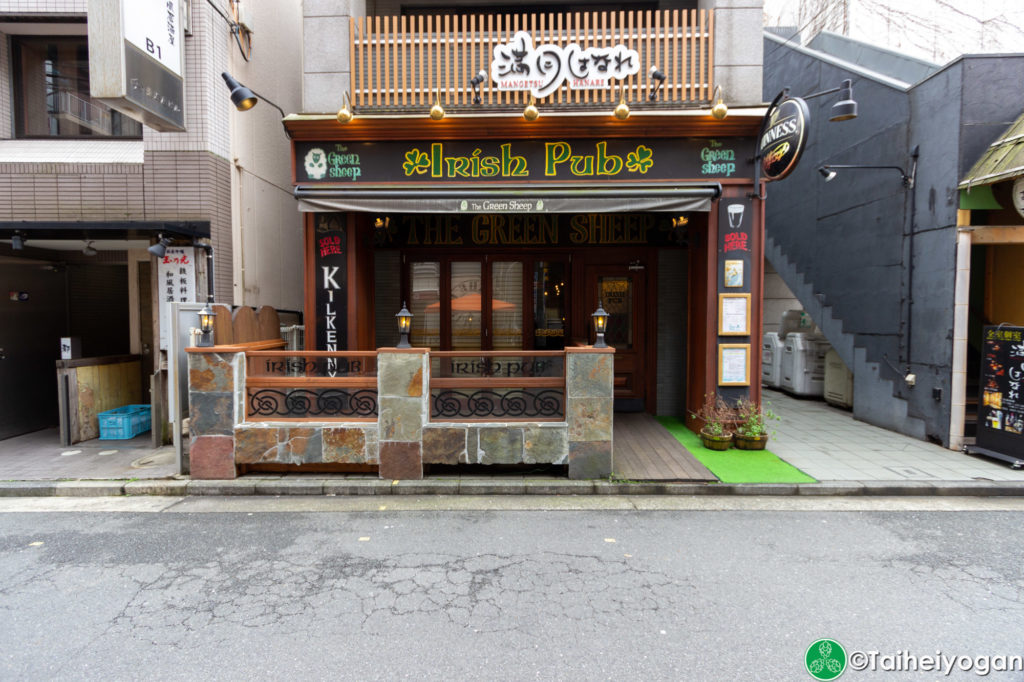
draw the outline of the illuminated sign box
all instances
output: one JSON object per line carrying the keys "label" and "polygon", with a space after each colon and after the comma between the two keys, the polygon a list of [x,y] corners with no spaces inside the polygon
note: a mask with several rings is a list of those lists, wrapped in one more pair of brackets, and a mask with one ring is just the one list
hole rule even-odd
{"label": "illuminated sign box", "polygon": [[183,43],[181,6],[178,0],[88,0],[88,24],[90,91],[92,97],[156,130],[164,132],[184,132]]}

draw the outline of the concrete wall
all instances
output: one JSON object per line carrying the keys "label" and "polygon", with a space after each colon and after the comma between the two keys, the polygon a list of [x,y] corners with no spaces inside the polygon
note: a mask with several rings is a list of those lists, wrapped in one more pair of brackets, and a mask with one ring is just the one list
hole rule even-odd
{"label": "concrete wall", "polygon": [[[233,274],[234,304],[250,306],[269,305],[286,310],[301,310],[303,290],[303,243],[302,220],[292,193],[291,176],[290,141],[282,125],[280,112],[263,99],[250,111],[239,112],[229,105],[226,89],[219,72],[208,75],[219,104],[227,104],[230,115],[230,140],[232,227],[235,254]],[[302,72],[303,53],[299,46],[303,44],[302,0],[276,0],[272,2],[248,3],[252,12],[255,32],[250,60],[245,62],[233,42],[228,47],[231,74],[241,82],[279,106],[287,114],[298,112],[302,106],[302,83],[298,77]]]}
{"label": "concrete wall", "polygon": [[[880,378],[893,380],[895,395],[907,401],[909,414],[924,420],[927,438],[948,444],[953,341],[952,336],[956,271],[956,237],[957,183],[989,143],[1019,115],[1020,104],[1004,97],[1020,74],[1023,57],[971,57],[958,60],[918,84],[903,84],[812,53],[768,40],[765,99],[789,85],[797,96],[836,86],[843,78],[852,78],[860,115],[852,121],[828,123],[828,110],[835,98],[824,97],[810,101],[812,119],[808,145],[794,174],[768,186],[767,232],[805,278],[847,334],[855,334],[855,345],[866,349],[868,361],[879,363]],[[915,187],[905,191],[897,172],[889,170],[841,170],[833,182],[825,184],[816,169],[824,163],[898,166],[909,172],[911,149],[921,147]],[[880,402],[868,401],[855,405],[855,416],[871,423],[877,418],[871,411],[889,409]],[[908,371],[917,375],[916,387],[908,387],[899,377]]]}
{"label": "concrete wall", "polygon": [[763,0],[700,0],[699,9],[715,9],[715,30],[713,87],[721,84],[723,98],[730,106],[759,104],[762,100],[762,80],[763,44],[760,38],[763,24]]}

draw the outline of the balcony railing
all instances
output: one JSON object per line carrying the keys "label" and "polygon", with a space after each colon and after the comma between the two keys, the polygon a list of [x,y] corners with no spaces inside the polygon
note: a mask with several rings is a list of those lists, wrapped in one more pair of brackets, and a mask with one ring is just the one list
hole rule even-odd
{"label": "balcony railing", "polygon": [[[649,10],[554,14],[369,17],[351,18],[350,63],[352,67],[352,101],[360,112],[421,111],[432,106],[436,96],[448,111],[520,109],[530,100],[529,92],[501,90],[489,75],[495,46],[513,43],[517,32],[526,32],[538,50],[543,46],[613,49],[620,45],[637,53],[639,63],[636,72],[590,90],[563,85],[538,101],[538,106],[563,110],[613,107],[618,102],[620,86],[629,105],[648,102],[655,83],[649,75],[655,65],[666,76],[656,102],[677,106],[697,106],[709,101],[712,95],[714,10]],[[480,86],[481,103],[474,106],[471,79],[483,69],[488,75]]]}
{"label": "balcony railing", "polygon": [[430,421],[560,421],[565,419],[565,351],[431,351],[430,397]]}
{"label": "balcony railing", "polygon": [[376,420],[378,415],[377,358],[376,352],[284,351],[246,351],[246,389],[244,418],[249,421],[324,420],[340,420],[351,421]]}

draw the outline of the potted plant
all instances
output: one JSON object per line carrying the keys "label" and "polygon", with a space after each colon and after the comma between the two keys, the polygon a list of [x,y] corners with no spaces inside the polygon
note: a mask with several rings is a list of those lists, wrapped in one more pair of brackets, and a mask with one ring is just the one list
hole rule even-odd
{"label": "potted plant", "polygon": [[731,447],[733,439],[733,423],[735,419],[734,410],[719,396],[708,394],[701,408],[695,413],[691,413],[691,418],[703,422],[698,434],[704,447],[712,450],[723,451],[727,450]]}
{"label": "potted plant", "polygon": [[768,422],[772,420],[779,420],[778,416],[773,413],[767,403],[763,405],[744,399],[737,404],[737,410],[740,421],[736,428],[734,436],[734,443],[738,449],[747,450],[764,450],[769,437]]}

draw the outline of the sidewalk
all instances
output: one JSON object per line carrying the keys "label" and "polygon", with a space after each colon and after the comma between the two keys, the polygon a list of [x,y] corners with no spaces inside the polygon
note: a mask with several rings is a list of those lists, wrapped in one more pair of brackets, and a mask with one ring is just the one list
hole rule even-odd
{"label": "sidewalk", "polygon": [[857,421],[847,412],[818,401],[797,399],[780,392],[765,390],[765,398],[781,419],[768,446],[776,455],[819,481],[811,484],[750,484],[590,481],[575,481],[558,477],[497,474],[429,476],[421,481],[388,481],[371,474],[322,474],[248,475],[232,481],[194,481],[174,476],[173,450],[169,447],[151,449],[148,433],[129,441],[93,441],[61,449],[54,431],[44,431],[0,442],[0,496],[223,495],[646,495],[929,495],[1024,496],[1024,470],[1014,470],[1004,463],[949,450]]}

